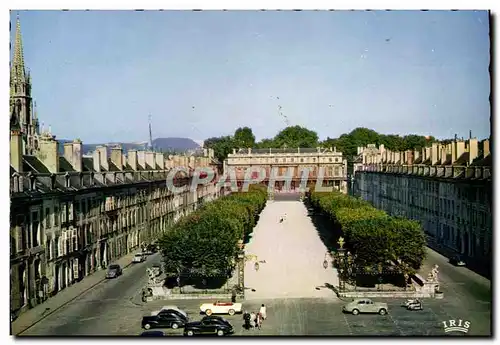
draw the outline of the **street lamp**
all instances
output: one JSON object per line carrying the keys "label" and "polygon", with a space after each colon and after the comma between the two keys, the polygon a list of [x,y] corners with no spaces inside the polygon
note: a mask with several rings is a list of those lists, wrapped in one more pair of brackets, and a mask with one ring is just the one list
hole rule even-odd
{"label": "street lamp", "polygon": [[345,276],[344,278],[346,267],[346,259],[345,250],[343,247],[345,243],[343,237],[340,237],[337,243],[338,243],[340,247],[337,251],[339,267],[339,286],[341,291],[345,291]]}

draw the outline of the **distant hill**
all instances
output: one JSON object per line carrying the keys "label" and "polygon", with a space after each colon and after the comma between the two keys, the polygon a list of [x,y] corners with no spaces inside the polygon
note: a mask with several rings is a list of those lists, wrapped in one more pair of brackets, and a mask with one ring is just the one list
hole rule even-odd
{"label": "distant hill", "polygon": [[[194,141],[192,139],[186,138],[168,137],[170,138],[157,138],[153,140],[153,147],[157,150],[168,152],[183,152],[195,150],[201,147]],[[135,149],[139,150],[144,149],[147,144],[139,143],[132,143],[120,142],[118,143],[109,143],[87,144],[83,144],[82,150],[84,154],[95,151],[97,146],[107,145],[108,149],[108,153],[114,145],[121,145],[125,153],[130,149]],[[63,154],[64,150],[63,144],[68,142],[72,142],[72,140],[62,139],[58,140],[60,144],[59,149],[60,154]]]}

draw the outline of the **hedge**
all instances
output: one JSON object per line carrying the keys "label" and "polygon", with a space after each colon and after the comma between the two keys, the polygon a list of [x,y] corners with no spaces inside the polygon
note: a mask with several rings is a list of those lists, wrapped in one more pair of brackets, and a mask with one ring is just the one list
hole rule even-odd
{"label": "hedge", "polygon": [[230,274],[233,268],[234,259],[238,251],[237,242],[253,231],[258,215],[265,205],[267,200],[267,191],[265,187],[255,185],[251,185],[248,192],[231,194],[204,205],[194,212],[182,218],[168,230],[159,242],[165,263],[165,272],[172,274],[179,272],[191,272],[196,271],[206,277],[212,277]]}
{"label": "hedge", "polygon": [[332,217],[334,221],[338,223],[344,235],[347,248],[354,254],[357,264],[367,267],[372,267],[379,264],[385,264],[389,261],[398,262],[411,271],[419,269],[425,257],[425,247],[426,243],[423,229],[418,222],[398,217],[391,217],[385,212],[375,208],[368,202],[335,191],[330,193],[320,192],[311,192],[310,199],[313,205]]}

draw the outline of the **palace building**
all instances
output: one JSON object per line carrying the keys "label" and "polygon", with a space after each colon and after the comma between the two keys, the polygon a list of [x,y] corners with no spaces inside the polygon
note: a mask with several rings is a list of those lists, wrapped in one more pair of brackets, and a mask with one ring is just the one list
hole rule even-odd
{"label": "palace building", "polygon": [[263,183],[268,184],[271,179],[272,182],[272,173],[275,172],[276,181],[275,188],[281,191],[287,183],[279,177],[289,176],[292,189],[298,190],[303,178],[303,170],[308,169],[307,186],[310,186],[318,181],[323,180],[322,186],[331,186],[340,191],[347,194],[347,161],[343,158],[342,153],[333,148],[311,148],[253,149],[249,148],[247,149],[233,149],[233,153],[228,155],[227,159],[224,162],[224,171],[227,175],[228,170],[234,170],[236,174],[236,178],[240,187],[244,183],[245,175],[249,168],[254,167],[261,167],[265,169],[266,173]]}

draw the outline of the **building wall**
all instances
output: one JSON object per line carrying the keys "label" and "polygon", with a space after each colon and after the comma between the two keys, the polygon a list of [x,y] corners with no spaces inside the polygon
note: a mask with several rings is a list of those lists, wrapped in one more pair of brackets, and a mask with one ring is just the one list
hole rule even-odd
{"label": "building wall", "polygon": [[401,216],[420,221],[426,233],[434,237],[437,242],[454,250],[485,265],[491,265],[492,235],[492,187],[491,180],[462,180],[427,178],[421,176],[401,175],[379,172],[359,171],[356,173],[354,194],[370,202],[376,207],[384,210],[393,215]]}
{"label": "building wall", "polygon": [[11,310],[15,311],[37,305],[58,292],[100,269],[104,269],[115,260],[129,253],[140,250],[141,244],[148,244],[159,238],[168,229],[169,225],[191,212],[204,202],[211,200],[219,196],[214,184],[199,186],[197,191],[188,191],[175,195],[168,191],[164,181],[138,185],[130,184],[75,194],[65,193],[57,193],[42,196],[38,199],[12,198],[10,239],[11,255]]}
{"label": "building wall", "polygon": [[[256,150],[248,149],[247,151],[239,152],[233,151],[224,162],[224,171],[227,176],[229,170],[234,169],[237,180],[244,180],[247,170],[251,167],[261,167],[265,169],[266,173],[266,179],[271,178],[271,173],[274,168],[278,176],[283,176],[292,171],[291,178],[296,181],[292,182],[292,187],[298,188],[302,173],[304,169],[309,169],[309,182],[314,182],[322,173],[325,186],[333,186],[337,189],[347,193],[347,161],[343,159],[342,153],[335,150],[315,149],[308,152],[303,149],[298,148],[293,150],[289,149],[284,152],[279,152],[279,149],[271,149],[267,152],[263,149]],[[282,188],[283,182],[277,182],[278,189]],[[321,168],[324,172],[319,172]]]}

